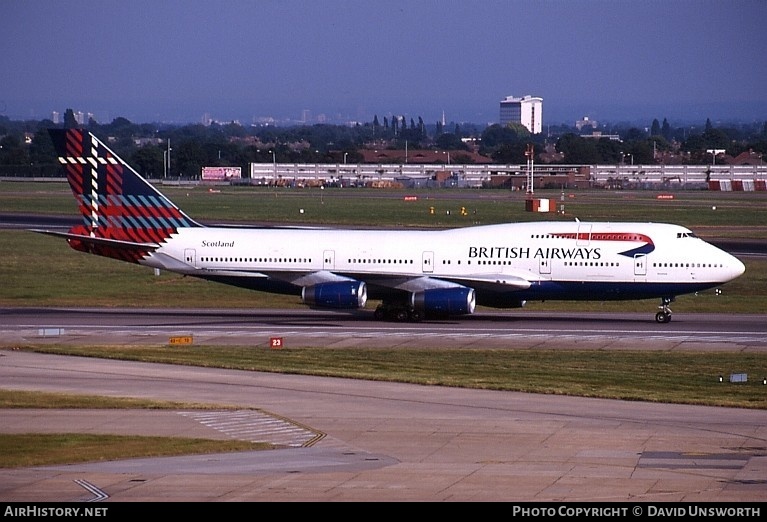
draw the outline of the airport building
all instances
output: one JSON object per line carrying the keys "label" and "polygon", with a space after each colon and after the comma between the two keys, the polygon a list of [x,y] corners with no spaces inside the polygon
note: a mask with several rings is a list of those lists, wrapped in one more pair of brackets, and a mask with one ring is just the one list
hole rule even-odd
{"label": "airport building", "polygon": [[500,102],[500,124],[504,126],[511,122],[520,123],[526,127],[533,134],[538,134],[542,132],[542,98],[528,95],[520,98],[516,98],[512,96],[508,96]]}

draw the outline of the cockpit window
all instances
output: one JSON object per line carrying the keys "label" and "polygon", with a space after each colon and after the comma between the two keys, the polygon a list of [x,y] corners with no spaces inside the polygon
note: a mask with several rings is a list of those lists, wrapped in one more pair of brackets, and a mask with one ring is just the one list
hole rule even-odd
{"label": "cockpit window", "polygon": [[692,232],[688,232],[678,232],[677,234],[677,238],[683,238],[687,237],[696,238],[697,236]]}

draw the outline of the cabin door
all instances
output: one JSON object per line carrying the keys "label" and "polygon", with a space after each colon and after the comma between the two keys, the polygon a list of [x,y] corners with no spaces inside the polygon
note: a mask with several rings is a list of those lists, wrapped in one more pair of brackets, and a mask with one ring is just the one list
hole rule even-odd
{"label": "cabin door", "polygon": [[588,246],[590,242],[591,236],[591,232],[592,224],[578,224],[577,241],[577,246]]}
{"label": "cabin door", "polygon": [[335,260],[334,251],[330,250],[326,250],[323,254],[323,269],[328,270],[335,270]]}
{"label": "cabin door", "polygon": [[646,261],[646,254],[636,254],[634,257],[634,270],[635,276],[646,276],[647,272]]}
{"label": "cabin door", "polygon": [[551,259],[541,258],[539,262],[539,273],[542,274],[551,274]]}
{"label": "cabin door", "polygon": [[431,251],[424,251],[422,255],[422,271],[425,273],[433,273],[434,269],[433,267],[434,259],[434,253]]}
{"label": "cabin door", "polygon": [[184,252],[184,259],[185,263],[191,266],[196,268],[197,267],[196,260],[196,250],[194,249],[185,249]]}

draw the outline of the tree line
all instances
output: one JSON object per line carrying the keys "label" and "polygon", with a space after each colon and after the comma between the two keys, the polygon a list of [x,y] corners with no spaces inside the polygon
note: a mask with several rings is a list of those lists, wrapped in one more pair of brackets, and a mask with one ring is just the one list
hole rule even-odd
{"label": "tree line", "polygon": [[[173,125],[154,123],[137,124],[120,117],[105,125],[92,120],[83,125],[76,123],[72,109],[65,111],[63,125],[47,120],[16,121],[0,116],[0,175],[27,171],[39,176],[57,169],[55,154],[46,129],[53,127],[82,127],[96,134],[143,175],[152,178],[167,176],[197,176],[203,166],[239,166],[247,173],[252,162],[327,163],[362,163],[364,149],[426,149],[451,151],[455,163],[472,162],[471,156],[459,152],[472,150],[499,164],[525,164],[527,147],[533,146],[536,163],[582,164],[657,163],[710,164],[712,160],[709,150],[718,149],[733,157],[750,150],[757,154],[767,153],[767,122],[714,127],[710,120],[699,126],[672,127],[666,119],[653,121],[645,128],[622,124],[601,125],[598,129],[587,127],[579,129],[566,125],[549,126],[544,133],[532,135],[522,124],[482,125],[468,123],[426,124],[421,117],[389,116],[352,126],[343,125],[245,126],[236,123]],[[597,130],[604,136],[620,136],[620,141],[606,137],[584,137]]]}

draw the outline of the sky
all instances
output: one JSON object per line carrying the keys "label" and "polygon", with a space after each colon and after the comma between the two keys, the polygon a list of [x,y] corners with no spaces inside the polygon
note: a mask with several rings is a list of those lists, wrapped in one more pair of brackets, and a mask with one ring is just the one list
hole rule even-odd
{"label": "sky", "polygon": [[767,121],[767,0],[385,0],[19,0],[0,0],[0,115],[15,119],[43,119],[68,108],[92,114],[102,124],[121,116],[135,123],[199,123],[205,114],[217,121],[238,121],[247,125],[263,118],[315,121],[324,114],[328,122],[366,121],[396,114],[433,123],[445,118],[447,122],[498,123],[501,99],[529,95],[543,97],[543,125],[572,124],[579,118],[616,122],[667,118],[670,122]]}

